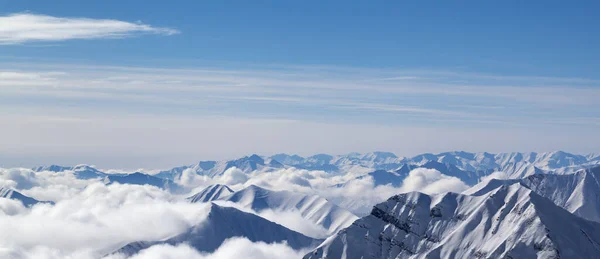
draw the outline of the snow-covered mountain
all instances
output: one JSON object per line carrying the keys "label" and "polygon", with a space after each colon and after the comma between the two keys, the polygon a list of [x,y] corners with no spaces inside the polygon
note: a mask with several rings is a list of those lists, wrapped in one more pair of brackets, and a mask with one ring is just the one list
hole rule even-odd
{"label": "snow-covered mountain", "polygon": [[58,165],[51,165],[47,166],[41,166],[33,168],[32,169],[32,170],[37,172],[46,171],[56,172],[60,172],[68,170],[72,170],[73,167],[62,166]]}
{"label": "snow-covered mountain", "polygon": [[155,176],[166,179],[173,180],[178,179],[185,170],[190,170],[199,175],[204,175],[212,177],[223,174],[229,168],[235,167],[241,170],[245,173],[250,173],[256,170],[269,171],[282,168],[285,166],[276,160],[269,158],[263,158],[255,154],[234,160],[224,161],[202,161],[196,164],[184,166],[176,167],[168,170],[162,171],[155,175]]}
{"label": "snow-covered mountain", "polygon": [[[226,161],[203,161],[193,165],[177,167],[152,175],[142,173],[122,174],[106,173],[86,164],[69,167],[55,165],[33,168],[34,171],[66,172],[66,174],[40,174],[41,177],[65,177],[71,179],[70,173],[81,179],[99,179],[106,184],[114,183],[150,185],[176,192],[183,189],[177,182],[191,188],[194,183],[225,182],[228,175],[211,179],[234,167],[246,174],[250,182],[236,182],[235,188],[246,187],[238,191],[221,184],[211,185],[187,199],[191,203],[211,203],[211,208],[207,220],[179,234],[160,241],[142,240],[124,246],[119,251],[129,255],[155,244],[177,244],[185,242],[200,251],[213,251],[226,239],[232,237],[246,237],[252,241],[275,242],[286,242],[294,248],[306,248],[315,249],[304,258],[600,258],[600,158],[597,154],[579,155],[558,151],[545,153],[484,153],[448,152],[437,154],[423,154],[410,158],[402,158],[388,152],[354,153],[338,156],[320,154],[308,157],[280,154],[269,157],[254,155]],[[411,171],[417,168],[435,169],[446,176],[456,177],[472,187],[461,194],[449,193],[430,195],[414,192],[396,195],[370,209],[381,198],[360,199],[360,193],[346,196],[335,192],[328,200],[318,196],[288,191],[277,191],[246,184],[268,182],[286,174],[305,177],[312,183],[301,188],[321,188],[314,193],[322,193],[331,190],[341,193],[346,187],[369,191],[364,179],[371,178],[375,186],[388,185],[401,188]],[[20,200],[27,206],[40,202],[10,189],[0,188],[0,197]],[[482,178],[500,170],[507,179],[493,179],[480,182]],[[366,216],[360,219],[345,208],[359,208]],[[397,192],[392,187],[375,189],[389,192]],[[18,171],[12,171],[10,176],[18,180]],[[294,168],[329,172],[308,172]],[[203,177],[190,177],[189,173],[195,173]],[[330,236],[322,242],[316,239]],[[349,185],[353,180],[358,185]],[[31,179],[32,173],[26,170]]]}
{"label": "snow-covered mountain", "polygon": [[480,175],[485,175],[495,171],[500,171],[504,172],[511,178],[520,178],[539,173],[551,172],[557,174],[562,174],[573,173],[581,169],[593,167],[600,164],[599,162],[585,156],[572,154],[561,151],[556,152],[536,153],[535,152],[523,153],[518,152],[493,154],[487,153],[449,152],[441,153],[437,155],[431,155],[427,157],[419,156],[406,160],[410,163],[419,164],[424,164],[430,161],[436,161],[441,163],[455,166],[463,171],[474,172]]}
{"label": "snow-covered mountain", "polygon": [[600,166],[594,168],[581,170],[576,173],[563,175],[549,174],[537,174],[521,179],[511,179],[505,180],[493,179],[487,182],[481,183],[464,192],[464,194],[479,196],[484,195],[491,190],[503,185],[509,185],[517,183],[552,201],[557,205],[580,217],[593,221],[600,222]]}
{"label": "snow-covered mountain", "polygon": [[[255,171],[264,172],[272,172],[287,167],[310,170],[317,170],[335,173],[343,174],[349,171],[363,172],[385,170],[405,177],[414,168],[423,168],[436,169],[445,175],[457,177],[468,185],[476,185],[482,177],[497,171],[501,171],[507,174],[509,178],[520,178],[536,174],[550,173],[557,174],[566,174],[573,173],[581,169],[589,168],[600,165],[600,156],[591,154],[585,156],[572,154],[560,151],[543,153],[521,153],[517,152],[493,154],[485,152],[479,153],[472,153],[460,151],[435,154],[427,153],[408,158],[399,157],[390,152],[352,153],[344,155],[337,155],[319,154],[305,158],[297,155],[279,154],[268,157],[252,155],[233,160],[217,161],[202,161],[196,164],[181,166],[159,172],[156,177],[171,180],[179,179],[186,169],[196,174],[212,177],[223,174],[227,169],[235,167],[248,174]],[[387,176],[379,172],[380,176],[387,177]]]}
{"label": "snow-covered mountain", "polygon": [[400,187],[402,183],[412,170],[418,168],[435,169],[445,175],[455,177],[469,185],[474,185],[478,183],[482,177],[488,175],[481,172],[474,172],[464,171],[451,164],[446,164],[434,161],[430,161],[421,165],[411,164],[403,164],[401,167],[394,171],[378,170],[371,172],[365,175],[359,176],[343,184],[337,184],[336,187],[346,185],[354,181],[363,179],[367,177],[371,177],[375,186],[386,185],[390,185],[396,187]]}
{"label": "snow-covered mountain", "polygon": [[[511,178],[520,178],[535,174],[550,172],[556,174],[564,174],[573,173],[581,169],[589,168],[600,165],[600,154],[577,155],[561,151],[541,153],[530,152],[526,153],[517,152],[493,154],[485,152],[479,153],[472,153],[460,151],[435,154],[427,153],[408,158],[399,157],[390,152],[352,153],[344,155],[337,155],[319,154],[305,158],[297,155],[279,154],[268,157],[262,157],[255,154],[232,160],[216,161],[201,161],[195,164],[180,166],[167,170],[161,171],[154,176],[172,181],[178,179],[185,170],[190,170],[199,175],[213,176],[220,175],[228,169],[234,167],[248,173],[258,170],[268,172],[287,167],[310,170],[319,170],[329,172],[344,172],[352,168],[357,167],[394,172],[404,174],[406,169],[420,167],[436,169],[447,175],[456,176],[468,184],[472,185],[477,183],[480,177],[496,171],[503,171]],[[84,179],[105,177],[104,173],[92,167],[84,165],[69,167],[52,165],[33,168],[34,171],[60,171],[73,170],[78,178]]]}
{"label": "snow-covered mountain", "polygon": [[35,199],[24,195],[12,189],[4,187],[0,187],[0,198],[12,199],[20,201],[24,206],[29,207],[34,205],[41,202]]}
{"label": "snow-covered mountain", "polygon": [[334,204],[323,198],[316,195],[309,195],[287,191],[275,191],[252,185],[227,196],[218,198],[218,200],[233,202],[239,204],[241,207],[251,209],[259,213],[266,210],[272,210],[278,212],[296,212],[303,218],[326,229],[328,234],[332,234],[350,225],[354,220],[359,219],[354,214]]}
{"label": "snow-covered mountain", "polygon": [[294,155],[279,154],[271,157],[285,165],[312,170],[336,171],[351,166],[361,166],[378,170],[396,171],[405,164],[420,166],[433,162],[441,163],[446,167],[453,166],[462,171],[475,173],[479,175],[485,175],[495,171],[503,171],[513,178],[528,176],[535,173],[536,169],[544,171],[552,171],[559,174],[572,173],[580,169],[592,167],[600,164],[600,159],[598,155],[591,154],[586,156],[572,154],[561,151],[542,153],[531,152],[527,153],[521,153],[517,152],[493,154],[485,152],[479,153],[472,153],[459,151],[436,154],[427,153],[408,158],[402,158],[388,152],[375,152],[363,154],[352,153],[346,155],[334,156],[322,154],[306,158]]}
{"label": "snow-covered mountain", "polygon": [[71,167],[55,165],[37,167],[32,169],[37,172],[45,171],[58,172],[68,171],[72,172],[75,177],[79,179],[101,179],[108,184],[115,183],[141,185],[149,185],[168,190],[178,192],[183,188],[171,180],[170,180],[139,172],[130,173],[108,174],[101,171],[91,166],[82,164]]}
{"label": "snow-covered mountain", "polygon": [[550,200],[517,183],[510,185],[503,185],[480,194],[480,196],[450,193],[431,196],[415,192],[397,195],[375,206],[370,215],[356,221],[349,227],[329,238],[304,258],[473,258],[597,258],[600,253],[600,224],[580,218],[557,206]]}
{"label": "snow-covered mountain", "polygon": [[186,199],[193,203],[200,202],[208,202],[216,200],[230,195],[234,193],[234,191],[225,185],[218,184],[214,184],[207,187],[200,192]]}
{"label": "snow-covered mountain", "polygon": [[211,252],[218,248],[224,240],[234,237],[244,237],[254,242],[276,243],[285,242],[294,249],[298,249],[314,247],[319,244],[322,240],[313,239],[302,234],[288,229],[280,225],[253,214],[244,212],[231,207],[223,207],[212,203],[207,219],[184,232],[174,237],[161,241],[143,241],[131,243],[123,247],[116,252],[128,255],[132,255],[155,244],[169,244],[174,245],[182,243],[186,243],[199,251],[207,252]]}

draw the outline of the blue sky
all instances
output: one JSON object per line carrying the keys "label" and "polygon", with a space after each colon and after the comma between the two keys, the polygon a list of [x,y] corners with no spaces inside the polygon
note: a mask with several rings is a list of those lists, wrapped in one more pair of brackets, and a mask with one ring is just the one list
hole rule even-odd
{"label": "blue sky", "polygon": [[508,151],[550,151],[560,149],[579,153],[598,152],[600,117],[596,103],[600,96],[598,15],[598,2],[533,1],[379,2],[375,4],[356,1],[260,1],[180,1],[175,4],[162,1],[106,1],[98,2],[0,1],[0,118],[7,124],[1,137],[0,166],[30,166],[42,163],[93,163],[105,166],[131,167],[136,166],[163,167],[205,159],[229,158],[254,152],[267,155],[279,152],[309,154],[321,152],[339,153],[387,150],[403,155],[456,150],[501,152]]}

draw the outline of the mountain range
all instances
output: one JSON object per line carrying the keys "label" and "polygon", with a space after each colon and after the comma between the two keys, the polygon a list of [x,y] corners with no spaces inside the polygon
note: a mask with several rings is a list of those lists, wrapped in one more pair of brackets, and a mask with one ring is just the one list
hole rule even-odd
{"label": "mountain range", "polygon": [[235,166],[246,173],[257,171],[271,172],[286,167],[310,170],[318,170],[333,173],[343,173],[353,168],[362,168],[395,172],[401,175],[406,176],[410,170],[418,167],[435,169],[446,175],[457,177],[467,184],[472,185],[477,184],[481,177],[499,171],[506,173],[509,178],[520,178],[535,174],[543,173],[564,174],[573,173],[579,170],[600,165],[600,156],[594,154],[584,155],[577,155],[561,151],[541,153],[530,152],[525,154],[517,152],[493,154],[485,152],[481,153],[472,153],[460,151],[435,154],[428,153],[410,157],[399,157],[389,152],[375,152],[363,154],[353,153],[337,156],[325,154],[320,154],[304,158],[297,155],[279,154],[268,157],[262,157],[255,154],[234,160],[224,161],[202,161],[192,165],[182,166],[159,172],[156,176],[166,179],[173,180],[178,178],[184,170],[191,170],[197,174],[211,176],[221,175],[228,169]]}
{"label": "mountain range", "polygon": [[186,243],[199,251],[206,252],[211,252],[217,249],[226,239],[234,237],[244,237],[254,242],[263,242],[268,243],[285,242],[291,247],[295,249],[301,249],[318,245],[322,240],[314,239],[297,232],[288,229],[280,225],[267,220],[251,213],[247,213],[231,207],[223,207],[212,203],[207,219],[198,224],[193,226],[183,233],[165,240],[159,241],[141,241],[130,243],[115,252],[130,256],[144,249],[156,244],[169,244],[174,245]]}
{"label": "mountain range", "polygon": [[594,169],[581,172],[570,180],[573,188],[564,192],[571,194],[557,195],[562,190],[555,188],[553,192],[548,189],[553,182],[567,180],[554,175],[534,176],[518,181],[490,182],[461,194],[451,193],[430,195],[414,192],[396,195],[375,206],[369,215],[356,221],[349,227],[329,238],[304,258],[441,258],[598,258],[600,253],[600,223],[587,220],[572,213],[562,207],[569,208],[587,218],[598,216],[596,211],[581,209],[585,202],[572,206],[565,197],[581,197],[597,198],[597,189],[587,189],[588,181],[593,180],[598,172]]}
{"label": "mountain range", "polygon": [[[284,168],[294,168],[310,170],[318,170],[333,173],[342,174],[353,168],[361,168],[374,171],[380,170],[396,173],[398,177],[382,176],[386,178],[397,178],[381,180],[383,185],[388,182],[396,184],[404,179],[413,168],[424,168],[435,169],[448,176],[455,176],[469,185],[477,184],[481,178],[495,172],[504,172],[508,178],[520,178],[536,174],[567,174],[600,165],[600,155],[595,154],[581,155],[573,154],[561,151],[541,153],[530,152],[526,153],[517,152],[492,154],[487,152],[477,153],[472,153],[461,151],[455,151],[436,154],[426,153],[411,157],[399,157],[389,152],[373,152],[364,154],[354,153],[343,155],[335,155],[320,154],[304,158],[297,155],[279,154],[268,157],[259,156],[255,154],[232,160],[214,161],[201,161],[195,164],[180,166],[160,171],[152,176],[170,181],[158,184],[163,188],[179,178],[186,169],[196,174],[212,177],[221,175],[227,170],[234,167],[245,173],[257,172],[271,172]],[[85,165],[71,167],[54,165],[33,168],[34,171],[52,171],[57,172],[71,170],[79,179],[102,178],[108,175],[93,167]]]}
{"label": "mountain range", "polygon": [[0,198],[3,198],[17,200],[21,202],[24,206],[29,207],[30,207],[38,203],[40,203],[41,202],[35,199],[24,195],[17,191],[10,188],[4,187],[0,187]]}
{"label": "mountain range", "polygon": [[[225,201],[237,204],[243,208],[251,209],[256,212],[260,213],[266,210],[270,210],[276,212],[281,212],[296,213],[303,218],[314,224],[323,228],[327,231],[326,235],[330,235],[348,226],[358,218],[350,212],[334,204],[323,198],[316,195],[309,195],[287,191],[275,191],[253,185],[227,195],[222,195],[223,191],[226,193],[232,191],[228,187],[221,185],[214,185],[208,187],[200,193],[193,196],[187,199],[193,202]],[[198,199],[198,197],[206,197],[208,192],[213,194],[210,199],[202,198]]]}
{"label": "mountain range", "polygon": [[[295,155],[279,154],[269,157],[253,155],[227,161],[203,161],[162,171],[152,175],[145,173],[106,173],[89,165],[36,167],[33,171],[71,172],[78,179],[98,179],[105,183],[152,185],[174,193],[185,189],[177,183],[185,172],[217,179],[228,170],[234,167],[249,175],[271,174],[287,168],[325,171],[319,173],[347,181],[326,188],[343,187],[353,182],[368,178],[372,179],[374,187],[385,185],[400,187],[413,170],[419,168],[434,169],[447,176],[455,177],[472,187],[461,193],[443,193],[430,195],[417,192],[399,193],[378,204],[367,204],[373,208],[361,218],[335,203],[322,197],[285,190],[274,190],[254,185],[234,185],[235,189],[222,184],[211,185],[187,197],[188,202],[210,204],[210,213],[203,223],[190,227],[187,231],[161,240],[141,240],[125,245],[116,252],[132,255],[155,244],[175,244],[186,243],[200,251],[211,252],[218,248],[225,239],[233,237],[244,237],[256,242],[285,242],[294,249],[313,249],[304,258],[521,258],[600,258],[600,155],[578,155],[559,151],[545,153],[484,153],[448,152],[437,154],[423,154],[409,158],[401,158],[390,152],[356,153],[337,156],[322,154],[306,157]],[[293,224],[277,218],[287,213],[297,215],[301,221],[323,229],[323,235],[305,232]],[[20,200],[27,207],[39,202],[10,188],[0,188],[0,197]],[[344,174],[354,170],[362,172],[343,179]],[[498,179],[487,179],[493,173]]]}

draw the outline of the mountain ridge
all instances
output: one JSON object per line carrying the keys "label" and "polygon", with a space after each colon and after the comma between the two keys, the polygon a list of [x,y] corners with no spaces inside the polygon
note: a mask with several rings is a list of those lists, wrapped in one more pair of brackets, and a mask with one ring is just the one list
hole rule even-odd
{"label": "mountain ridge", "polygon": [[349,227],[329,238],[316,249],[304,257],[305,259],[324,258],[488,258],[560,258],[592,258],[600,252],[600,224],[580,218],[557,206],[553,202],[518,184],[500,186],[480,196],[449,193],[432,196],[416,192],[407,193],[393,196],[386,201],[375,206],[370,215],[356,221]]}
{"label": "mountain ridge", "polygon": [[218,248],[226,239],[234,237],[244,237],[253,242],[278,243],[285,241],[288,245],[294,249],[300,249],[318,245],[322,240],[314,239],[253,214],[244,212],[232,207],[224,207],[211,203],[209,212],[205,221],[193,226],[186,231],[168,239],[160,241],[139,241],[130,243],[126,245],[114,252],[129,256],[133,255],[142,250],[156,244],[167,244],[176,245],[182,243],[186,243],[201,252],[212,252]]}

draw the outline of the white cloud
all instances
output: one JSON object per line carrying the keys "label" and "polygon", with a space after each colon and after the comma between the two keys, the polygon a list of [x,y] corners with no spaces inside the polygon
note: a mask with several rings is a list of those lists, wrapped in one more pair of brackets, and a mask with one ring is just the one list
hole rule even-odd
{"label": "white cloud", "polygon": [[[27,209],[18,201],[7,199],[0,199],[0,248],[0,257],[19,258],[97,258],[113,251],[129,242],[145,240],[160,240],[181,232],[191,226],[202,222],[208,211],[207,204],[187,203],[165,191],[149,186],[111,184],[107,186],[97,180],[80,180],[75,178],[71,171],[59,172],[33,172],[29,169],[17,168],[13,169],[0,169],[0,180],[11,181],[14,186],[35,185],[29,189],[19,190],[25,194],[40,199],[57,201],[55,205],[39,204]],[[255,254],[256,258],[275,258],[282,255],[301,255],[284,244],[270,244],[252,243],[246,240],[232,240],[225,243],[222,248],[211,255],[200,253],[186,246],[156,246],[134,258],[147,258],[148,253],[156,254],[161,258],[213,258],[217,256],[233,256],[230,251]],[[290,227],[295,230],[323,237],[326,231],[313,224],[309,224],[297,214],[290,212],[263,211],[260,214],[248,209],[241,209]],[[248,177],[236,168],[231,168],[222,179],[229,183],[244,183]],[[188,171],[179,181],[191,185],[199,183],[208,184],[214,181],[221,181],[199,176],[199,180]],[[240,209],[239,206],[228,204]],[[170,257],[160,252],[166,252]]]}
{"label": "white cloud", "polygon": [[33,187],[38,185],[37,178],[33,171],[29,169],[21,168],[10,168],[12,169],[0,170],[0,184],[3,184],[5,186],[11,187],[19,189],[29,189]]}
{"label": "white cloud", "polygon": [[[284,243],[277,243],[269,244],[261,242],[254,243],[245,238],[232,238],[225,241],[217,250],[210,254],[204,253],[200,253],[189,246],[184,244],[175,246],[169,245],[155,245],[142,251],[128,259],[176,259],[180,258],[197,259],[235,259],[239,258],[256,259],[300,258],[309,251],[297,251],[292,249]],[[114,255],[104,259],[125,259],[125,257],[118,255]]]}
{"label": "white cloud", "polygon": [[507,174],[505,172],[497,171],[498,172],[494,172],[491,174],[486,176],[482,176],[480,179],[480,182],[486,182],[492,179],[500,179],[502,180],[507,179],[509,178]]}
{"label": "white cloud", "polygon": [[279,210],[265,209],[258,212],[250,208],[244,207],[241,204],[228,201],[212,201],[214,203],[224,207],[232,207],[244,212],[254,214],[270,221],[274,222],[294,231],[304,234],[306,236],[318,239],[323,239],[328,237],[328,230],[321,226],[303,217],[299,211],[294,209],[290,209],[285,211]]}
{"label": "white cloud", "polygon": [[442,174],[437,170],[424,168],[418,168],[411,171],[408,176],[403,182],[400,188],[402,192],[416,191],[428,194],[435,194],[447,192],[452,192],[459,193],[470,187],[456,177],[447,176]]}
{"label": "white cloud", "polygon": [[23,194],[41,201],[58,201],[72,197],[77,194],[88,185],[100,181],[96,179],[84,180],[78,179],[74,176],[72,171],[56,172],[43,171],[41,172],[34,172],[30,169],[24,168],[16,168],[4,169],[0,168],[0,186],[16,189]]}
{"label": "white cloud", "polygon": [[17,44],[35,41],[61,41],[73,39],[121,38],[143,34],[153,34],[170,35],[178,33],[176,29],[154,27],[143,23],[134,23],[116,20],[104,19],[76,18],[69,18],[57,17],[46,15],[26,13],[18,13],[0,17],[0,44]]}
{"label": "white cloud", "polygon": [[249,179],[248,175],[247,175],[239,169],[235,167],[230,167],[232,168],[227,169],[222,175],[217,177],[216,179],[220,182],[227,185],[232,185],[241,184],[245,183]]}
{"label": "white cloud", "polygon": [[176,179],[175,180],[176,183],[181,185],[187,188],[192,188],[200,186],[204,187],[210,184],[213,181],[207,176],[202,176],[197,174],[193,169],[189,168],[184,170],[181,174],[181,176]]}
{"label": "white cloud", "polygon": [[[284,190],[310,194],[315,194],[327,199],[359,216],[363,216],[369,213],[374,205],[384,201],[394,195],[406,192],[417,191],[429,194],[434,194],[446,192],[454,192],[459,193],[470,187],[457,178],[444,175],[434,169],[419,168],[411,171],[400,187],[395,187],[388,185],[375,186],[372,177],[364,177],[360,179],[354,179],[358,176],[363,175],[373,169],[354,168],[341,174],[334,174],[321,171],[314,171],[292,168],[287,168],[271,172],[253,172],[249,176],[240,171],[238,181],[230,181],[236,190],[252,184],[275,190]],[[290,224],[293,218],[278,219],[272,215],[279,215],[277,211],[260,216],[266,216],[279,223],[311,236],[318,236],[318,230],[312,229],[302,229]],[[224,181],[217,177],[213,180],[223,183]],[[231,179],[230,175],[226,179]]]}
{"label": "white cloud", "polygon": [[24,208],[20,203],[11,203],[5,199],[0,199],[0,230],[0,247],[6,248],[5,253],[17,255],[15,257],[33,258],[32,253],[45,253],[56,254],[55,258],[65,257],[78,258],[95,258],[113,251],[130,242],[144,240],[159,240],[181,232],[193,225],[202,222],[209,211],[207,205],[172,201],[173,197],[168,193],[157,188],[148,186],[114,184],[106,186],[101,183],[93,183],[72,197],[58,201],[55,205],[38,204],[29,209]]}
{"label": "white cloud", "polygon": [[7,216],[17,215],[26,211],[26,209],[20,201],[11,199],[0,198],[0,215],[9,215]]}

